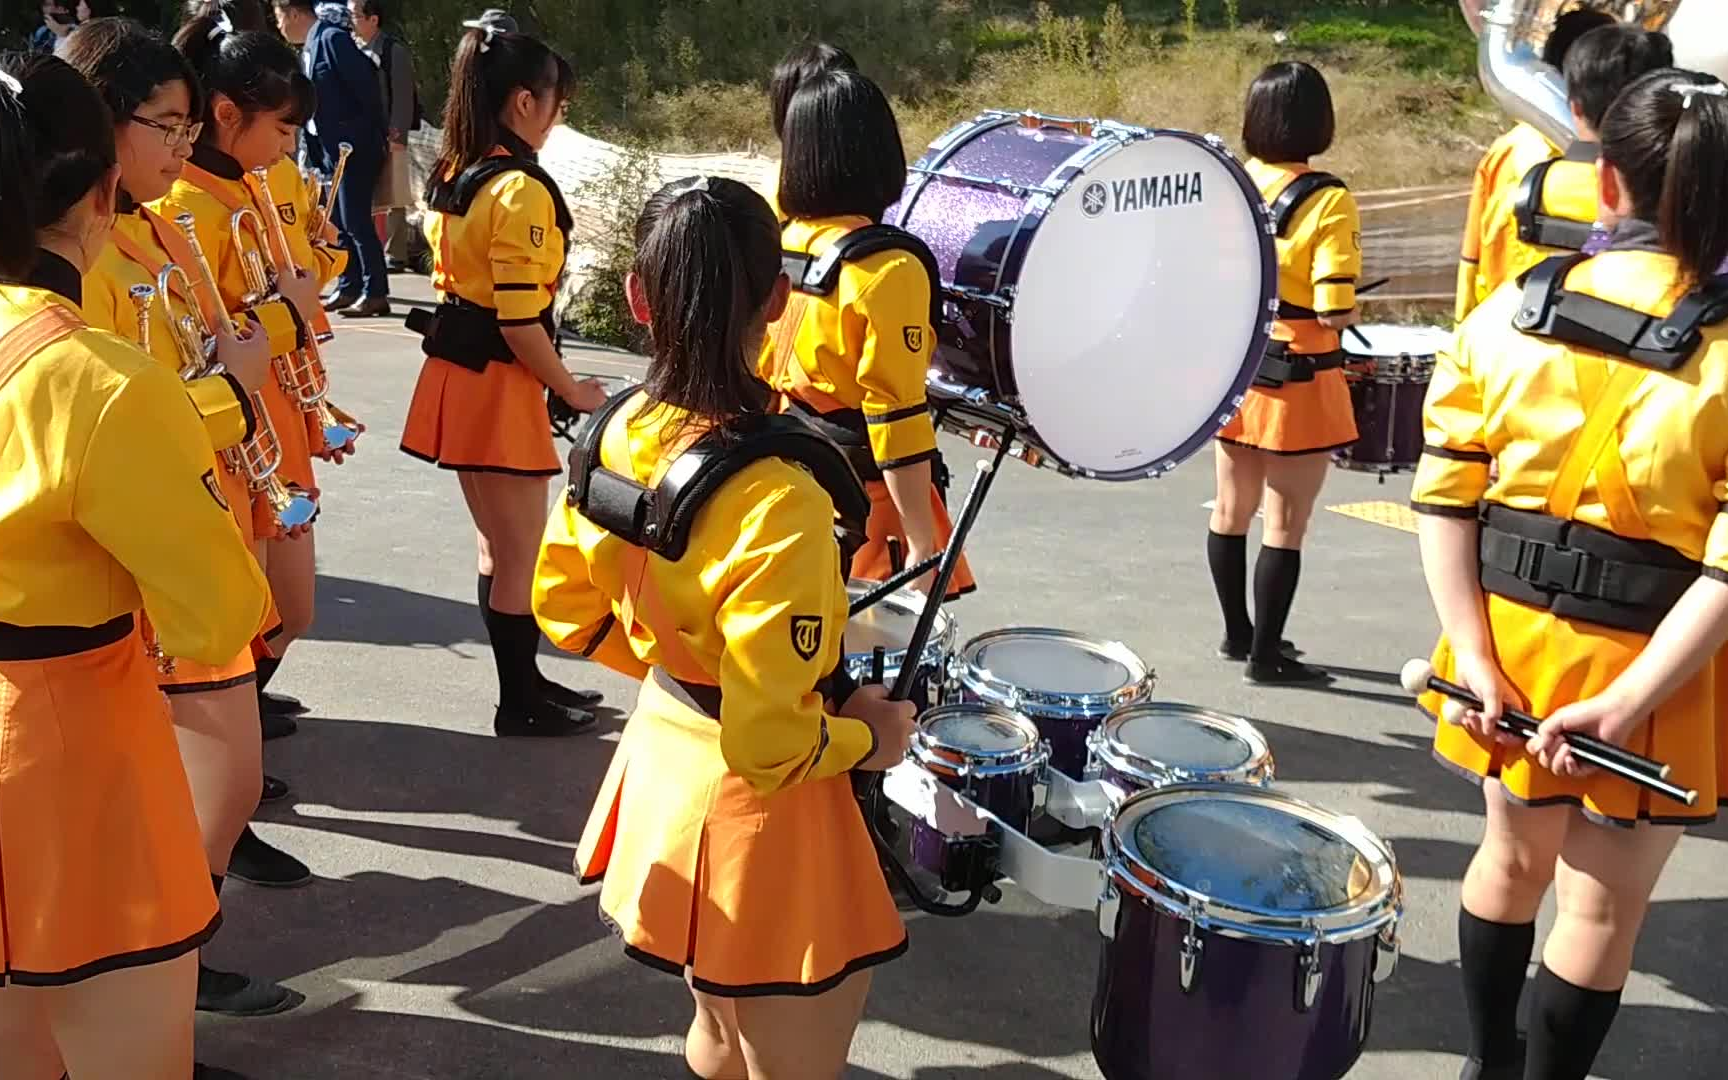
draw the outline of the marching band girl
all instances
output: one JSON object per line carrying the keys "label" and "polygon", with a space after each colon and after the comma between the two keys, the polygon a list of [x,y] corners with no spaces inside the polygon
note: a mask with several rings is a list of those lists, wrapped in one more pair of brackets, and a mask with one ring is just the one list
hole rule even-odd
{"label": "marching band girl", "polygon": [[[135,286],[157,287],[164,266],[176,264],[188,275],[173,286],[199,288],[200,272],[185,235],[144,206],[166,195],[199,132],[203,93],[185,58],[166,41],[132,20],[105,18],[82,25],[62,45],[61,55],[92,83],[116,119],[115,134],[120,170],[119,211],[110,241],[85,277],[83,311],[92,325],[120,334],[145,348],[172,371],[179,372],[187,361],[171,324],[197,308],[199,321],[214,331],[225,374],[187,382],[211,429],[213,450],[222,451],[246,441],[267,418],[255,415],[251,396],[271,374],[266,335],[256,332],[237,342],[207,309],[217,301],[208,287],[200,295],[158,294],[148,310],[148,341],[140,341],[140,321],[128,294]],[[159,666],[159,682],[168,697],[218,896],[230,857],[258,802],[262,767],[253,655],[250,645],[222,665],[208,666],[178,657]],[[200,966],[199,1003],[203,1009],[242,1016],[278,1011],[293,999],[286,989]],[[249,478],[228,459],[218,460],[217,472],[223,493],[249,546],[253,540]],[[201,407],[218,387],[229,395],[220,414]]]}
{"label": "marching band girl", "polygon": [[[1303,540],[1334,451],[1354,443],[1358,432],[1342,366],[1341,331],[1359,321],[1354,292],[1361,267],[1360,226],[1356,201],[1342,183],[1312,169],[1308,161],[1331,147],[1336,123],[1329,88],[1320,72],[1304,62],[1283,62],[1265,69],[1249,88],[1243,135],[1250,175],[1275,210],[1286,195],[1285,224],[1277,239],[1280,308],[1262,384],[1249,389],[1239,413],[1219,433],[1216,443],[1217,492],[1207,545],[1208,559],[1226,625],[1220,656],[1248,661],[1245,676],[1251,682],[1275,685],[1327,682],[1325,671],[1296,661],[1282,635],[1297,590]],[[1251,621],[1247,604],[1247,532],[1264,499],[1264,533],[1253,579],[1254,617]]]}
{"label": "marching band girl", "polygon": [[6,932],[0,935],[0,1038],[8,1078],[52,1080],[66,1071],[82,1080],[182,1080],[191,1074],[197,951],[221,921],[171,721],[140,637],[139,618],[146,613],[164,652],[209,666],[228,663],[257,631],[269,606],[264,580],[235,524],[217,475],[209,436],[177,376],[124,340],[86,326],[79,310],[83,278],[105,246],[118,201],[114,128],[101,99],[75,70],[56,58],[0,60],[0,334],[0,620],[0,843],[6,862],[0,897]]}
{"label": "marching band girl", "polygon": [[574,74],[564,60],[533,37],[475,22],[459,44],[444,116],[444,144],[427,190],[427,235],[433,255],[433,283],[442,300],[423,347],[427,356],[406,418],[401,450],[456,473],[478,534],[478,601],[495,661],[500,694],[493,727],[502,736],[565,736],[591,725],[598,695],[573,690],[545,678],[538,668],[539,629],[530,613],[534,561],[547,503],[548,478],[563,471],[550,429],[548,388],[576,411],[591,411],[605,399],[596,381],[574,379],[557,352],[552,306],[563,270],[570,220],[562,195],[535,160],[568,100]]}
{"label": "marching band girl", "polygon": [[[911,249],[890,249],[842,265],[835,288],[825,297],[796,292],[764,343],[758,372],[779,397],[781,409],[793,409],[815,422],[840,445],[850,447],[873,500],[866,541],[849,567],[852,578],[881,581],[893,575],[891,540],[899,544],[909,566],[936,554],[949,538],[951,526],[936,479],[940,463],[934,427],[926,401],[926,379],[936,336],[931,321],[933,282],[922,260]],[[835,69],[805,80],[791,99],[785,121],[778,210],[789,219],[781,237],[785,251],[815,257],[856,230],[879,222],[887,208],[900,198],[906,173],[899,129],[887,99],[875,83],[855,71]],[[963,559],[955,574],[949,596],[958,596],[976,587]],[[926,589],[934,579],[932,572],[915,584]]]}
{"label": "marching band girl", "polygon": [[[777,64],[771,76],[769,87],[770,114],[775,138],[783,141],[786,118],[793,97],[801,86],[812,79],[833,70],[857,71],[858,67],[851,55],[840,47],[821,42],[807,41],[794,47]],[[770,205],[780,218],[777,202],[780,170],[777,164],[772,191],[766,194]]]}
{"label": "marching band girl", "polygon": [[[556,644],[646,679],[579,847],[576,870],[586,881],[605,877],[599,904],[635,960],[686,978],[697,1007],[685,1044],[688,1068],[703,1078],[839,1077],[875,966],[903,953],[907,942],[848,779],[851,770],[885,770],[904,758],[913,711],[872,686],[852,692],[839,712],[824,701],[823,685],[840,661],[848,600],[834,530],[836,501],[811,472],[777,456],[758,457],[718,483],[692,519],[686,552],[676,561],[634,545],[561,502],[547,526],[535,584],[534,611]],[[681,180],[651,198],[637,225],[638,254],[626,286],[632,311],[650,329],[652,354],[643,396],[625,402],[603,427],[595,464],[628,482],[652,486],[694,441],[714,429],[763,412],[766,402],[752,367],[767,324],[787,303],[776,220],[763,198],[733,180]]]}
{"label": "marching band girl", "polygon": [[[1436,671],[1480,695],[1486,707],[1438,730],[1436,755],[1485,790],[1487,831],[1465,877],[1458,935],[1471,1034],[1467,1077],[1584,1080],[1614,1018],[1650,895],[1685,826],[1714,819],[1728,769],[1727,692],[1703,666],[1728,632],[1728,322],[1673,334],[1671,355],[1628,358],[1623,324],[1674,314],[1728,256],[1728,90],[1709,76],[1668,70],[1638,80],[1610,108],[1601,128],[1600,211],[1614,234],[1608,250],[1576,264],[1555,260],[1536,270],[1527,289],[1504,287],[1473,314],[1438,360],[1425,411],[1427,449],[1414,484],[1426,576],[1445,633],[1434,658]],[[1699,790],[1699,805],[1690,808],[1579,765],[1560,735],[1583,732],[1672,764],[1674,783]],[[1552,885],[1559,910],[1535,983],[1526,1065],[1514,1026],[1541,903]],[[1508,704],[1548,718],[1528,744],[1496,733],[1495,719]],[[1543,321],[1549,303],[1581,298],[1567,310],[1604,320],[1599,337]],[[1580,573],[1566,574],[1562,550],[1579,561]]]}
{"label": "marching band girl", "polygon": [[[1499,246],[1516,238],[1498,230],[1490,239],[1485,226],[1489,209],[1517,187],[1532,168],[1563,153],[1532,125],[1521,121],[1494,141],[1477,166],[1463,236],[1454,317],[1460,322],[1508,276],[1496,273],[1492,280],[1482,276],[1481,265],[1500,266],[1506,262]],[[1544,44],[1542,59],[1551,69],[1563,70],[1570,48],[1591,30],[1616,24],[1613,15],[1592,9],[1579,9],[1560,15]]]}
{"label": "marching band girl", "polygon": [[[252,209],[266,227],[276,208],[259,197],[247,172],[276,163],[292,148],[295,131],[313,107],[312,89],[291,49],[266,33],[230,31],[224,15],[189,20],[176,35],[174,42],[198,74],[205,94],[203,126],[188,162],[166,196],[150,207],[164,220],[190,213],[214,274],[222,305],[233,310],[247,304],[250,293],[232,223],[236,210]],[[287,645],[311,625],[315,579],[315,545],[311,525],[281,530],[262,495],[253,500],[257,550],[270,582],[279,620],[267,638],[267,653],[257,657],[257,692],[262,695]],[[276,475],[291,488],[316,496],[306,415],[289,401],[278,375],[265,380],[262,394],[282,452]],[[277,290],[285,300],[286,323],[265,319],[272,355],[280,357],[306,345],[319,310],[317,280],[309,275],[283,272],[277,276]],[[309,882],[311,873],[297,860],[268,846],[248,828],[230,864],[230,875],[257,884],[285,886]]]}

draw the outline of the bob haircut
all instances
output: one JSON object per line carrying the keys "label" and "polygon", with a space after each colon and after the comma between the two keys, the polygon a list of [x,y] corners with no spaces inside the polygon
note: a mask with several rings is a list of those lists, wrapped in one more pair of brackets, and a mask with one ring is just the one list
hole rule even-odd
{"label": "bob haircut", "polygon": [[827,43],[811,41],[796,46],[783,57],[774,70],[769,85],[770,110],[775,137],[783,138],[787,113],[796,91],[806,82],[828,71],[837,70],[857,71],[859,67],[853,57],[844,49]]}
{"label": "bob haircut", "polygon": [[1248,93],[1243,130],[1243,145],[1249,154],[1265,163],[1304,162],[1329,150],[1335,137],[1335,114],[1330,90],[1322,74],[1308,63],[1291,61],[1271,64],[1252,83]]}
{"label": "bob haircut", "polygon": [[787,114],[778,200],[782,213],[790,217],[808,219],[856,214],[878,222],[887,208],[901,198],[907,169],[899,128],[886,96],[873,80],[855,71],[834,70],[808,81],[794,94]]}

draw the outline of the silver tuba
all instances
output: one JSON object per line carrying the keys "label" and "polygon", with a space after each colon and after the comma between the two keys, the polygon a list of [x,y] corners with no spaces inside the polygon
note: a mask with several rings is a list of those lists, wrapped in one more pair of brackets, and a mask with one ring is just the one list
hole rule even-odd
{"label": "silver tuba", "polygon": [[[1557,146],[1565,147],[1577,138],[1561,73],[1542,62],[1540,50],[1560,13],[1572,6],[1563,0],[1459,0],[1462,13],[1479,40],[1479,75],[1486,91],[1506,113],[1534,127]],[[1728,3],[1718,0],[1617,0],[1597,5],[1629,22],[1668,32],[1674,43],[1676,66],[1711,73],[1728,82]]]}

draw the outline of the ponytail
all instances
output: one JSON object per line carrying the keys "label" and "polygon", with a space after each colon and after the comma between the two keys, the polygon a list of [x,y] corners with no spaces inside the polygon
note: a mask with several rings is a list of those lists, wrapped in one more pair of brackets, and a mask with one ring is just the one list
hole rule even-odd
{"label": "ponytail", "polygon": [[430,178],[433,184],[455,176],[487,156],[506,139],[499,117],[511,94],[524,88],[537,95],[552,93],[562,100],[569,97],[574,83],[574,73],[568,62],[541,42],[525,34],[500,29],[497,23],[471,21],[457,48],[443,118],[443,146]]}
{"label": "ponytail", "polygon": [[1601,132],[1603,157],[1626,179],[1635,217],[1657,224],[1663,248],[1679,259],[1685,278],[1694,283],[1717,274],[1728,259],[1728,111],[1728,87],[1710,75],[1670,69],[1652,73],[1628,87],[1607,112]]}
{"label": "ponytail", "polygon": [[174,36],[173,44],[187,58],[202,82],[205,96],[203,144],[212,144],[217,135],[213,121],[215,98],[219,94],[231,100],[250,118],[256,114],[283,112],[285,121],[296,126],[305,124],[316,110],[316,95],[296,53],[272,33],[238,29],[224,7],[214,6],[211,12],[187,21]]}
{"label": "ponytail", "polygon": [[78,71],[60,59],[44,55],[30,56],[6,55],[0,61],[0,189],[0,275],[15,280],[30,272],[41,232],[55,225],[114,169],[117,161],[112,117],[97,92]]}
{"label": "ponytail", "polygon": [[708,177],[683,179],[665,187],[649,199],[637,222],[635,271],[653,316],[646,388],[652,399],[688,411],[695,418],[718,423],[765,408],[767,391],[756,375],[756,355],[765,307],[781,274],[780,230],[772,211],[762,196],[735,180]]}

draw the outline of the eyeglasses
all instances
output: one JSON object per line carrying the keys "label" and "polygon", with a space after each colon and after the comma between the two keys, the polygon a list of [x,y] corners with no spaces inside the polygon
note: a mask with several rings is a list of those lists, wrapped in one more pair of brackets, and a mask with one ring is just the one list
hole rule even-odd
{"label": "eyeglasses", "polygon": [[190,144],[197,140],[203,129],[203,122],[178,121],[172,124],[166,124],[135,114],[130,117],[131,121],[162,132],[167,147],[176,148]]}

